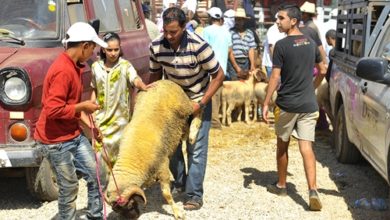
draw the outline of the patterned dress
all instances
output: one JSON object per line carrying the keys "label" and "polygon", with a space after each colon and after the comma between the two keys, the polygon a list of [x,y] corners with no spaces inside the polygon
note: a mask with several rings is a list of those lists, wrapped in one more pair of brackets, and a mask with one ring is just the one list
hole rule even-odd
{"label": "patterned dress", "polygon": [[[96,90],[96,99],[101,108],[95,114],[96,122],[96,126],[99,127],[103,135],[103,142],[109,154],[111,161],[115,162],[118,154],[120,141],[124,128],[129,122],[131,118],[130,109],[130,97],[132,90],[134,81],[138,76],[135,69],[129,61],[119,58],[118,62],[109,72],[105,69],[103,60],[96,61],[92,66],[92,77],[91,86]],[[102,146],[96,145],[99,149]]]}

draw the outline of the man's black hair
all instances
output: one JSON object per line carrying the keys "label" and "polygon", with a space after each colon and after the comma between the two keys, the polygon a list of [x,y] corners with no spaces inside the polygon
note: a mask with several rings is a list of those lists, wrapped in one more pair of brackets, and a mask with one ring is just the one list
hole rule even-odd
{"label": "man's black hair", "polygon": [[336,39],[336,30],[332,29],[331,29],[327,31],[325,37],[327,38]]}
{"label": "man's black hair", "polygon": [[300,9],[297,5],[293,4],[284,4],[279,7],[279,11],[286,11],[288,16],[291,18],[293,18],[297,19],[298,24],[302,19],[302,13]]}
{"label": "man's black hair", "polygon": [[174,21],[176,21],[179,23],[180,27],[185,27],[186,21],[186,17],[184,11],[179,8],[175,7],[171,7],[171,8],[166,9],[163,14],[163,24],[166,25]]}

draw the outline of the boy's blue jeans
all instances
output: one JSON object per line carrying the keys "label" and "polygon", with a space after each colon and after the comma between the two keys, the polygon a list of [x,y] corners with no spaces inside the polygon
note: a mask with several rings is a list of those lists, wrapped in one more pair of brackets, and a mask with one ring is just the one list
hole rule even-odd
{"label": "boy's blue jeans", "polygon": [[177,150],[172,157],[170,163],[170,169],[175,180],[174,186],[178,188],[181,187],[185,187],[185,191],[187,200],[194,200],[198,202],[203,203],[203,183],[205,175],[206,170],[208,147],[209,134],[212,108],[211,102],[209,102],[204,110],[202,120],[202,124],[200,128],[196,142],[194,145],[190,145],[187,141],[188,172],[187,175],[185,171],[185,166],[184,157],[182,151],[182,145],[180,144]]}
{"label": "boy's blue jeans", "polygon": [[76,204],[75,202],[77,197],[79,180],[76,174],[76,170],[82,174],[87,183],[88,193],[88,212],[87,217],[95,219],[102,218],[102,203],[97,180],[96,170],[96,165],[93,152],[92,147],[87,138],[83,135],[79,135],[79,136],[69,141],[61,143],[48,145],[44,144],[41,144],[45,155],[49,160],[57,177],[57,182],[59,189],[59,196],[58,200],[59,216],[60,219],[75,219],[76,215]]}

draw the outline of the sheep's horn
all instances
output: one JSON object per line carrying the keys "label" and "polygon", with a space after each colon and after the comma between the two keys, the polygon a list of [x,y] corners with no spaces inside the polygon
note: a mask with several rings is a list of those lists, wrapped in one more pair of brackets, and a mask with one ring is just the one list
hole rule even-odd
{"label": "sheep's horn", "polygon": [[144,202],[144,205],[148,204],[147,203],[146,197],[144,192],[140,187],[136,185],[133,185],[129,187],[123,192],[122,197],[127,198],[132,198],[130,197],[134,194],[141,196]]}

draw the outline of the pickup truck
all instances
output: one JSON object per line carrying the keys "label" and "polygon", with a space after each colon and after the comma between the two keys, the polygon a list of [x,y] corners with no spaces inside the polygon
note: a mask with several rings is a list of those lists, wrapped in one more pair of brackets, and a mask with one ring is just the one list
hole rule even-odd
{"label": "pickup truck", "polygon": [[[33,195],[40,199],[49,201],[57,199],[58,193],[55,176],[48,162],[43,156],[33,137],[35,125],[40,113],[43,80],[50,65],[53,61],[64,49],[61,41],[65,38],[66,30],[74,23],[78,21],[90,22],[93,27],[102,34],[106,32],[117,32],[121,38],[121,45],[124,57],[132,62],[140,76],[144,79],[148,77],[149,67],[149,55],[148,46],[150,42],[146,29],[140,0],[3,0],[0,10],[0,172],[10,174],[21,173],[26,176],[27,185]],[[89,99],[92,90],[90,86],[91,76],[90,68],[87,64],[82,75],[84,87],[83,99]],[[94,57],[86,63],[91,64],[97,59],[99,48],[97,46]]]}
{"label": "pickup truck", "polygon": [[339,0],[336,35],[336,44],[331,60],[329,86],[330,111],[333,116],[335,150],[337,159],[343,163],[351,163],[358,162],[362,156],[369,162],[386,181],[390,184],[390,16],[390,1],[386,0]]}

